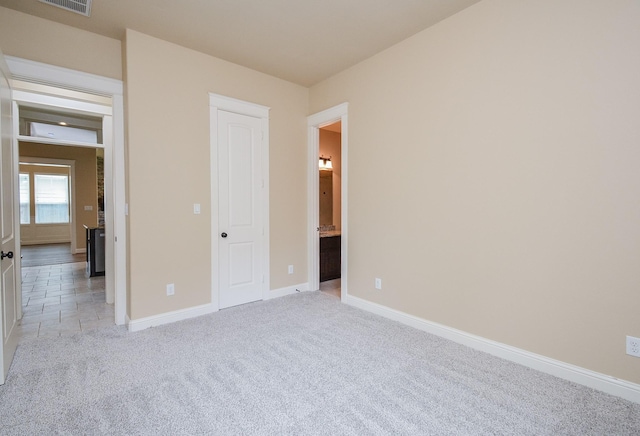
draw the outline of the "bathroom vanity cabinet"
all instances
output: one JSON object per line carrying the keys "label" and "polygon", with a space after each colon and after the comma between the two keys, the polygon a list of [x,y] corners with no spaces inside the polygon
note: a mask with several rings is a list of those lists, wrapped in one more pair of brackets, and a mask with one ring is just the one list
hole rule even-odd
{"label": "bathroom vanity cabinet", "polygon": [[341,235],[335,236],[320,236],[320,282],[340,278],[341,274]]}

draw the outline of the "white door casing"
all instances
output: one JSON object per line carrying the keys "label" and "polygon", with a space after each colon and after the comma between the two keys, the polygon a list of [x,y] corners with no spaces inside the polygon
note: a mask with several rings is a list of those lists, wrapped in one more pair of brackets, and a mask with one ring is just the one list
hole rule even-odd
{"label": "white door casing", "polygon": [[319,184],[318,170],[319,146],[319,129],[341,120],[341,255],[341,298],[343,302],[348,293],[348,147],[348,102],[333,107],[307,117],[308,137],[307,149],[308,153],[308,190],[307,194],[308,202],[307,208],[308,218],[308,275],[309,291],[319,290]]}
{"label": "white door casing", "polygon": [[268,182],[268,108],[210,93],[211,149],[212,295],[212,305],[219,309],[263,299],[269,288]]}
{"label": "white door casing", "polygon": [[2,258],[0,265],[0,384],[4,384],[18,343],[17,321],[20,317],[21,297],[19,282],[20,274],[19,249],[16,245],[17,217],[18,212],[16,195],[17,175],[16,144],[13,137],[13,125],[11,91],[9,83],[10,74],[4,58],[0,52],[0,138],[1,142],[0,165],[0,230]]}
{"label": "white door casing", "polygon": [[123,85],[122,81],[23,59],[7,56],[7,61],[13,78],[29,82],[110,97],[112,105],[107,108],[103,105],[77,101],[49,95],[24,92],[13,92],[14,106],[19,103],[35,104],[40,107],[62,108],[68,110],[101,116],[103,120],[103,142],[105,150],[104,162],[105,168],[105,244],[106,294],[108,303],[114,303],[115,323],[121,325],[126,323],[126,298],[127,288],[126,228],[124,134],[124,110]]}

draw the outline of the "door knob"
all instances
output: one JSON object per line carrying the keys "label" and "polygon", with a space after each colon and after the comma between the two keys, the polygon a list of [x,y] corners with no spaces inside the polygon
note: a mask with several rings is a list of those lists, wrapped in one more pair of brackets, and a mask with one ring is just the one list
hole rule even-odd
{"label": "door knob", "polygon": [[222,232],[224,233],[221,233],[221,237],[224,238],[226,238],[228,236],[226,232]]}
{"label": "door knob", "polygon": [[0,259],[4,259],[6,257],[10,259],[13,258],[14,254],[12,251],[10,251],[6,253],[4,251],[0,251]]}

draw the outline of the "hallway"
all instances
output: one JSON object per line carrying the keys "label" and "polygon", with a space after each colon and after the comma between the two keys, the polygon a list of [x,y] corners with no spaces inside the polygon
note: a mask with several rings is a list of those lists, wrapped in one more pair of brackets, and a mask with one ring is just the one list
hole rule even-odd
{"label": "hallway", "polygon": [[22,268],[22,297],[23,317],[19,323],[21,341],[27,338],[69,336],[84,331],[114,325],[114,307],[105,302],[105,276],[85,278],[85,262],[62,264]]}

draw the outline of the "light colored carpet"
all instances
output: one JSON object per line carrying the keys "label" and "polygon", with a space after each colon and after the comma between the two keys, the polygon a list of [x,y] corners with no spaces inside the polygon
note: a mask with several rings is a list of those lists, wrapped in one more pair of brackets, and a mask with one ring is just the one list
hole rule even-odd
{"label": "light colored carpet", "polygon": [[259,435],[396,435],[441,434],[470,435],[485,434],[532,435],[640,435],[640,405],[546,375],[341,304],[337,298],[315,291],[232,308],[215,314],[134,333],[115,327],[54,339],[29,339],[19,346],[7,383],[0,387],[0,435],[73,434],[172,435],[180,434]]}

